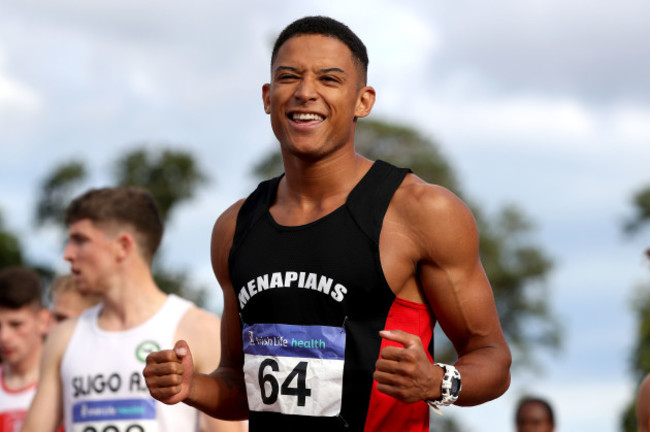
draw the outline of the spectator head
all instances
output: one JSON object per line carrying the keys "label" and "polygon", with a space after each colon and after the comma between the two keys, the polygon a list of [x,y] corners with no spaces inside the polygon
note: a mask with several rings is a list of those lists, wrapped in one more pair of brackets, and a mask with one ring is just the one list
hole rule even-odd
{"label": "spectator head", "polygon": [[544,399],[536,397],[524,397],[519,401],[516,412],[516,418],[517,432],[550,432],[554,431],[555,425],[554,413],[550,404]]}

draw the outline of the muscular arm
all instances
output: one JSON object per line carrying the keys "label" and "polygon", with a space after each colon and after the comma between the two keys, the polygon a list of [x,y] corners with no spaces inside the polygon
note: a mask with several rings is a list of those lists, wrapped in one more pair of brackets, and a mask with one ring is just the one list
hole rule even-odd
{"label": "muscular arm", "polygon": [[228,260],[234,234],[237,215],[243,200],[230,207],[216,222],[213,230],[211,244],[211,256],[213,269],[223,291],[224,301],[224,308],[221,325],[221,352],[219,368],[211,374],[212,382],[216,384],[217,394],[211,393],[209,388],[203,387],[203,392],[196,392],[190,395],[190,405],[196,400],[203,403],[217,396],[216,409],[213,411],[216,417],[227,419],[248,419],[248,408],[243,370],[243,354],[241,336],[241,327],[238,311],[237,300],[230,279],[228,267]]}
{"label": "muscular arm", "polygon": [[[509,385],[511,356],[500,326],[491,288],[479,259],[477,227],[470,211],[455,195],[443,188],[427,184],[413,176],[409,176],[396,194],[387,214],[380,244],[383,265],[388,282],[398,296],[411,300],[428,303],[443,330],[449,338],[458,354],[458,360],[455,365],[462,377],[462,391],[456,405],[476,405],[498,397],[506,391]],[[409,402],[422,399],[437,399],[440,395],[441,368],[425,364],[423,355],[418,353],[414,362],[418,364],[414,388],[409,391],[394,392],[395,396]],[[422,350],[421,345],[417,348],[410,339],[403,342],[404,352],[395,349],[387,350],[388,358],[393,361],[412,349]],[[395,386],[403,385],[398,380],[387,384]],[[389,395],[396,390],[382,387]]]}
{"label": "muscular arm", "polygon": [[48,335],[41,359],[37,390],[22,427],[21,432],[54,432],[61,424],[63,420],[63,398],[60,374],[61,361],[77,320],[68,320],[56,326]]}

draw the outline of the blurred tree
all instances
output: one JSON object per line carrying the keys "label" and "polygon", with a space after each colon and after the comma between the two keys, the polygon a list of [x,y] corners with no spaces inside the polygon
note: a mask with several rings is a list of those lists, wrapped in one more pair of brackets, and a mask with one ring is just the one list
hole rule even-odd
{"label": "blurred tree", "polygon": [[75,193],[86,179],[86,170],[82,163],[78,161],[72,161],[62,164],[57,167],[46,177],[42,183],[36,210],[36,224],[40,226],[49,223],[57,225],[62,225],[66,207],[73,197]]}
{"label": "blurred tree", "polygon": [[635,385],[635,391],[634,395],[622,414],[621,421],[621,430],[625,432],[636,432],[637,428],[636,409],[637,391],[644,377],[650,373],[650,283],[638,285],[635,290],[635,295],[632,302],[632,308],[637,320],[635,344],[630,357],[632,374]]}
{"label": "blurred tree", "polygon": [[[127,153],[117,159],[113,166],[114,184],[138,186],[148,189],[158,204],[163,222],[167,223],[173,210],[181,203],[192,198],[196,190],[207,178],[201,171],[193,156],[187,152],[168,150],[151,152],[141,148]],[[38,198],[36,210],[36,221],[39,226],[50,222],[63,227],[64,212],[70,201],[86,187],[86,170],[82,162],[69,162],[54,168],[51,174],[45,178]],[[205,288],[193,287],[184,271],[176,271],[160,264],[160,253],[158,253],[153,266],[154,278],[163,291],[178,294],[193,301],[199,305],[204,305],[206,298]]]}
{"label": "blurred tree", "polygon": [[23,250],[19,237],[8,230],[4,223],[2,212],[0,212],[0,269],[15,266],[23,266],[28,267],[36,271],[42,278],[44,285],[48,285],[53,277],[54,273],[50,266],[36,263],[26,259]]}
{"label": "blurred tree", "polygon": [[628,220],[624,225],[624,231],[630,234],[634,234],[640,230],[644,226],[650,222],[650,185],[640,190],[633,196],[633,206],[636,214]]}
{"label": "blurred tree", "polygon": [[[635,295],[632,302],[632,307],[637,319],[637,334],[631,356],[631,367],[636,389],[640,386],[641,382],[646,375],[650,373],[650,283],[645,282],[638,285],[635,289]],[[650,222],[650,186],[646,186],[634,194],[632,198],[632,206],[635,214],[623,223],[623,231],[630,235],[638,234],[640,230]],[[621,424],[621,430],[625,432],[637,432],[636,407],[636,391],[635,395],[628,404],[622,415]],[[646,257],[650,260],[650,247],[645,252]]]}
{"label": "blurred tree", "polygon": [[192,155],[191,154],[166,150],[159,155],[154,155],[142,149],[133,151],[120,158],[115,165],[115,172],[118,185],[127,185],[140,186],[149,190],[155,198],[164,221],[168,221],[171,210],[180,203],[193,197],[197,187],[207,179],[200,171]]}
{"label": "blurred tree", "polygon": [[23,265],[23,255],[19,239],[5,227],[4,220],[2,213],[0,211],[0,269],[12,266],[16,266]]}
{"label": "blurred tree", "polygon": [[[551,261],[540,247],[532,242],[528,237],[534,227],[520,210],[513,206],[504,207],[493,219],[488,219],[477,206],[464,197],[452,168],[440,151],[437,144],[411,128],[379,121],[364,119],[358,123],[355,141],[357,152],[372,160],[381,159],[399,166],[409,167],[423,180],[447,187],[462,198],[472,208],[479,227],[482,259],[493,289],[504,332],[510,344],[517,365],[535,366],[531,352],[536,348],[558,349],[560,344],[560,328],[549,306],[548,295],[544,281],[552,267]],[[283,170],[280,152],[276,150],[260,161],[254,168],[254,173],[259,177],[264,178],[279,175]],[[453,351],[450,344],[439,330],[436,334],[436,359],[445,362],[453,361]]]}

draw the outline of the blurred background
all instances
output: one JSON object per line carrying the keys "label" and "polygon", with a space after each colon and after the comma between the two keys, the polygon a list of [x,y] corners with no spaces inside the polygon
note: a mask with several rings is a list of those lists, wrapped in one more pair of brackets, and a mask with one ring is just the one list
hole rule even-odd
{"label": "blurred background", "polygon": [[[644,0],[450,1],[252,1],[246,2],[158,1],[0,0],[0,267],[17,264],[37,267],[46,278],[69,271],[61,256],[66,235],[59,217],[70,199],[90,187],[137,183],[151,189],[163,210],[167,228],[156,266],[156,278],[167,291],[181,292],[219,315],[222,307],[221,294],[210,267],[209,242],[213,222],[231,203],[247,195],[263,177],[281,172],[275,140],[261,102],[261,87],[269,78],[270,50],[275,37],[289,22],[306,15],[326,14],[347,24],[365,42],[370,56],[369,82],[377,91],[374,113],[359,123],[358,144],[361,153],[411,167],[420,177],[449,187],[472,206],[481,230],[483,259],[494,289],[502,321],[515,356],[511,389],[502,398],[478,407],[447,409],[445,417],[432,419],[432,430],[491,432],[514,430],[514,408],[521,395],[545,396],[555,408],[559,431],[634,431],[629,414],[641,376],[650,371],[650,261],[645,254],[650,244],[650,3]],[[436,357],[450,356],[442,335],[438,334]]]}

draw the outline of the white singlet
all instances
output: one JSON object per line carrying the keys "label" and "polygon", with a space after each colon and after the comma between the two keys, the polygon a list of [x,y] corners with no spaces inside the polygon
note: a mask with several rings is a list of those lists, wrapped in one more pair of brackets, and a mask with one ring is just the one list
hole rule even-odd
{"label": "white singlet", "polygon": [[142,373],[146,357],[150,352],[173,347],[176,329],[182,317],[192,304],[188,301],[170,294],[163,307],[149,320],[137,327],[122,332],[109,332],[100,329],[96,323],[102,304],[87,310],[80,316],[62,360],[61,372],[64,400],[64,419],[66,432],[173,432],[198,430],[198,411],[184,404],[166,405],[153,399],[150,395]]}

